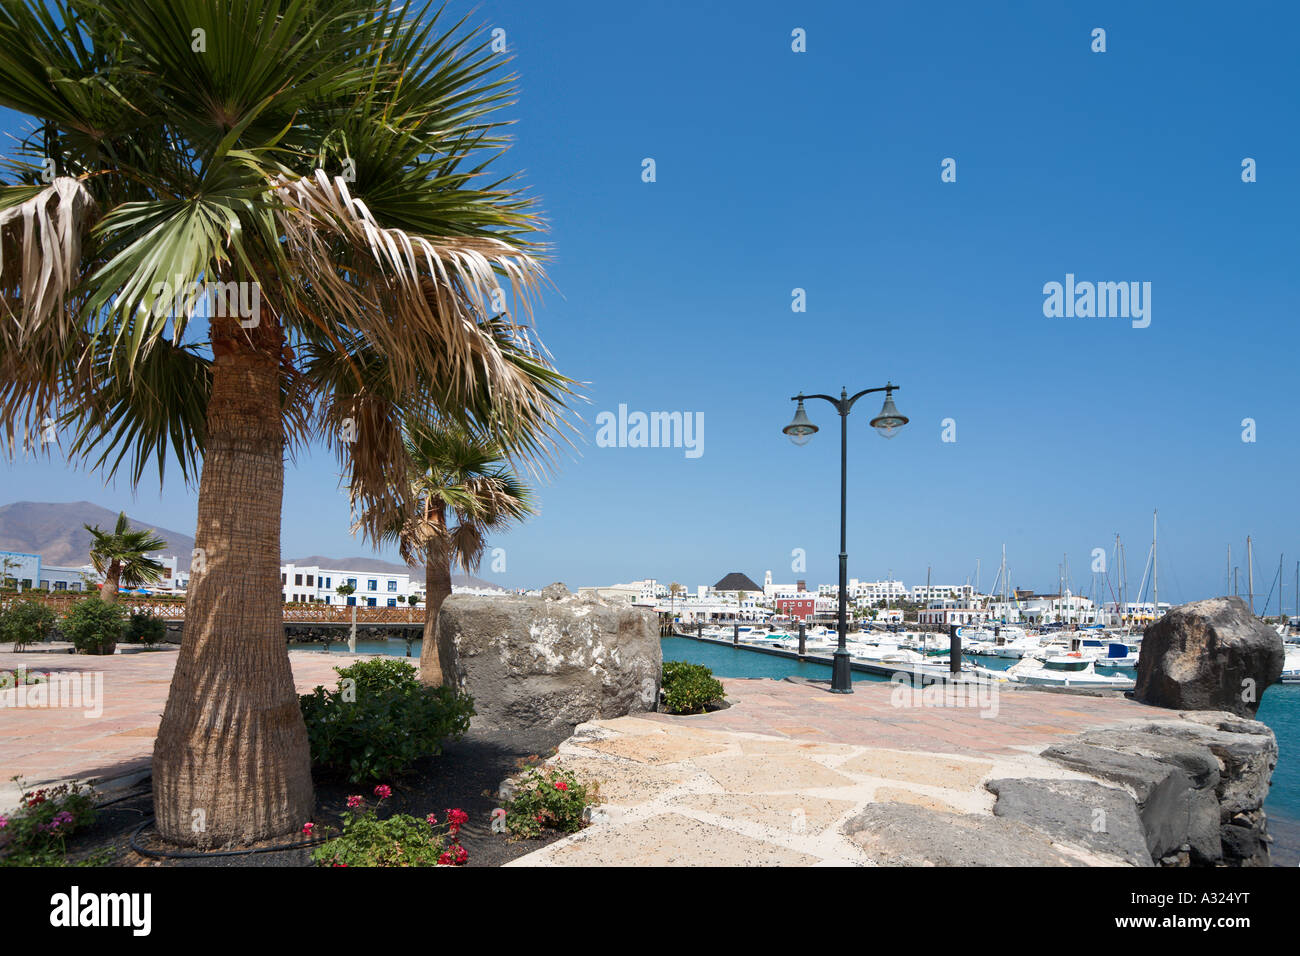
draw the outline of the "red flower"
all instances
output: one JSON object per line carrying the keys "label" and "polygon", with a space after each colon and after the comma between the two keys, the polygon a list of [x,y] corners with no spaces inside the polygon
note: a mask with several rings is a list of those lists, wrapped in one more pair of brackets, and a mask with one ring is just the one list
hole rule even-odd
{"label": "red flower", "polygon": [[438,864],[446,866],[454,865],[452,855],[448,852],[443,852],[438,859]]}
{"label": "red flower", "polygon": [[354,809],[360,806],[364,799],[358,795],[352,795],[347,798],[347,805],[349,809]]}
{"label": "red flower", "polygon": [[436,825],[437,823],[436,815],[433,813],[429,813],[426,818],[426,822],[431,825]]}
{"label": "red flower", "polygon": [[449,809],[446,811],[449,821],[456,826],[462,825],[468,821],[468,814],[460,808],[455,809]]}
{"label": "red flower", "polygon": [[455,861],[458,865],[467,862],[468,854],[464,847],[457,844],[455,856]]}
{"label": "red flower", "polygon": [[314,827],[314,823],[308,822],[303,825],[302,832],[308,836],[312,835]]}
{"label": "red flower", "polygon": [[555,781],[555,789],[562,791],[568,791],[568,786],[566,782],[560,781]]}
{"label": "red flower", "polygon": [[390,786],[386,785],[377,785],[374,790],[374,794],[378,796],[382,799],[390,798],[392,793]]}

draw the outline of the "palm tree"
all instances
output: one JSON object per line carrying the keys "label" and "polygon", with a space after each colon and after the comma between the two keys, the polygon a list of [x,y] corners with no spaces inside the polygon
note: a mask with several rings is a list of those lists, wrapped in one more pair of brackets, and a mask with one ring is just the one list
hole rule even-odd
{"label": "palm tree", "polygon": [[483,32],[443,26],[432,7],[359,0],[7,0],[0,9],[0,103],[34,121],[0,181],[0,433],[10,452],[50,415],[75,436],[65,451],[112,476],[123,465],[134,485],[156,460],[160,482],[173,456],[187,482],[198,476],[196,551],[203,558],[188,590],[185,634],[153,753],[155,819],[161,837],[183,845],[243,844],[296,831],[313,809],[308,744],[283,635],[279,544],[285,456],[321,441],[337,453],[356,501],[399,510],[390,476],[405,470],[400,420],[444,420],[490,429],[510,452],[532,463],[553,451],[568,388],[524,323],[542,281],[533,202],[510,177],[489,173],[507,147],[498,110],[513,93]]}
{"label": "palm tree", "polygon": [[437,621],[441,605],[452,592],[451,569],[458,562],[467,573],[479,567],[489,533],[533,513],[531,491],[509,470],[504,449],[492,439],[455,426],[443,423],[411,426],[406,435],[408,489],[402,497],[406,506],[400,514],[373,510],[361,513],[356,527],[379,543],[397,542],[407,563],[426,565],[425,619],[420,667],[420,680],[434,686],[443,684],[451,654],[438,637]]}
{"label": "palm tree", "polygon": [[167,542],[149,529],[131,530],[125,512],[120,512],[113,532],[105,532],[98,526],[83,525],[92,537],[90,560],[96,571],[105,577],[99,593],[105,603],[116,603],[120,586],[134,588],[159,582],[165,574],[165,568],[160,562],[147,556],[147,552],[161,550]]}

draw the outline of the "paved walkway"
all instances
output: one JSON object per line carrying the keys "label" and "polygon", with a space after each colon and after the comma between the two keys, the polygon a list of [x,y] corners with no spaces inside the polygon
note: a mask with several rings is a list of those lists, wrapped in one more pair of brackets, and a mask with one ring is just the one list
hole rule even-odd
{"label": "paved walkway", "polygon": [[[560,748],[556,761],[602,787],[604,822],[512,862],[517,866],[592,865],[869,865],[872,859],[841,831],[844,823],[871,803],[905,803],[940,811],[988,816],[996,799],[983,786],[984,781],[1004,777],[1085,778],[1037,756],[1050,743],[1085,730],[1175,715],[1126,700],[1018,690],[978,699],[949,696],[945,706],[935,706],[939,688],[924,694],[878,682],[857,682],[854,695],[834,695],[819,686],[765,680],[723,680],[732,708],[695,718],[650,714],[584,723]],[[1085,864],[1117,864],[1081,848],[1057,847],[1070,860]]]}
{"label": "paved walkway", "polygon": [[[20,774],[26,787],[74,779],[124,783],[147,776],[153,748],[177,656],[175,649],[97,657],[45,652],[0,652],[0,672],[25,668],[33,672],[79,675],[84,693],[81,707],[14,707],[15,691],[0,692],[0,811],[16,805],[20,794],[10,778]],[[362,655],[294,650],[289,653],[298,692],[308,693],[317,685],[335,686],[337,677],[332,668],[346,665]]]}

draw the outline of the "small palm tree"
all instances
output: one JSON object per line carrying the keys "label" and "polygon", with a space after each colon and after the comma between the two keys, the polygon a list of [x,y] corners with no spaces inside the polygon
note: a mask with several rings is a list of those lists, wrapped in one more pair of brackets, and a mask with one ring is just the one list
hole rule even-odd
{"label": "small palm tree", "polygon": [[378,543],[397,543],[405,560],[413,564],[424,563],[426,569],[425,620],[420,669],[420,679],[430,685],[442,685],[450,655],[438,638],[437,623],[441,605],[452,592],[451,569],[457,562],[468,572],[478,567],[485,549],[487,534],[533,513],[531,491],[509,469],[503,449],[493,440],[447,423],[411,426],[404,437],[408,460],[407,486],[401,511],[373,510],[362,512],[356,526]]}
{"label": "small palm tree", "polygon": [[121,511],[113,531],[105,532],[98,526],[83,525],[92,537],[90,556],[91,562],[97,572],[105,577],[100,590],[100,598],[107,603],[116,603],[120,587],[135,588],[160,581],[165,576],[165,568],[160,562],[147,556],[147,552],[159,550],[166,547],[166,541],[149,529],[131,530],[126,514]]}

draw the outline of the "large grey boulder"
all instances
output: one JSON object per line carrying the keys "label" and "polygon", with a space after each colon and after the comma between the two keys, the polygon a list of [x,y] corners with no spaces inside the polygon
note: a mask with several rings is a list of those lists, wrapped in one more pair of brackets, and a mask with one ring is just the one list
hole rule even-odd
{"label": "large grey boulder", "polygon": [[441,607],[438,625],[446,682],[473,695],[475,706],[474,728],[507,729],[553,727],[653,710],[658,697],[662,658],[656,618],[649,610],[611,605],[597,598],[569,594],[563,585],[547,587],[544,597],[484,597],[453,594]]}
{"label": "large grey boulder", "polygon": [[1079,846],[1089,851],[1133,866],[1154,867],[1136,802],[1126,790],[1087,781],[1041,778],[1009,778],[988,781],[984,786],[998,798],[993,810],[995,816],[1022,823],[1046,834],[1058,843]]}
{"label": "large grey boulder", "polygon": [[1217,792],[1220,782],[1220,764],[1208,747],[1174,737],[1123,731],[1096,731],[1077,736],[1068,742],[1048,748],[1042,755],[1079,772],[1126,786],[1136,799],[1153,860],[1159,860],[1186,847],[1193,861],[1202,864],[1218,863],[1222,854],[1219,831],[1220,813]]}
{"label": "large grey boulder", "polygon": [[1177,721],[1157,721],[1136,728],[1139,732],[1174,737],[1207,747],[1219,761],[1221,778],[1215,794],[1219,800],[1221,821],[1225,823],[1236,815],[1261,809],[1268,794],[1273,771],[1277,764],[1278,750],[1276,739],[1271,729],[1259,722],[1238,719],[1226,713],[1199,712],[1184,714],[1185,719]]}
{"label": "large grey boulder", "polygon": [[1177,709],[1227,711],[1242,717],[1253,718],[1263,691],[1281,678],[1284,654],[1283,640],[1273,629],[1253,615],[1240,597],[1224,597],[1205,600],[1179,606],[1145,629],[1137,669],[1135,698],[1144,703]]}
{"label": "large grey boulder", "polygon": [[845,823],[842,831],[878,864],[893,866],[1080,866],[1080,860],[1061,851],[1047,835],[1019,821],[978,814],[958,814],[902,803],[872,803]]}

